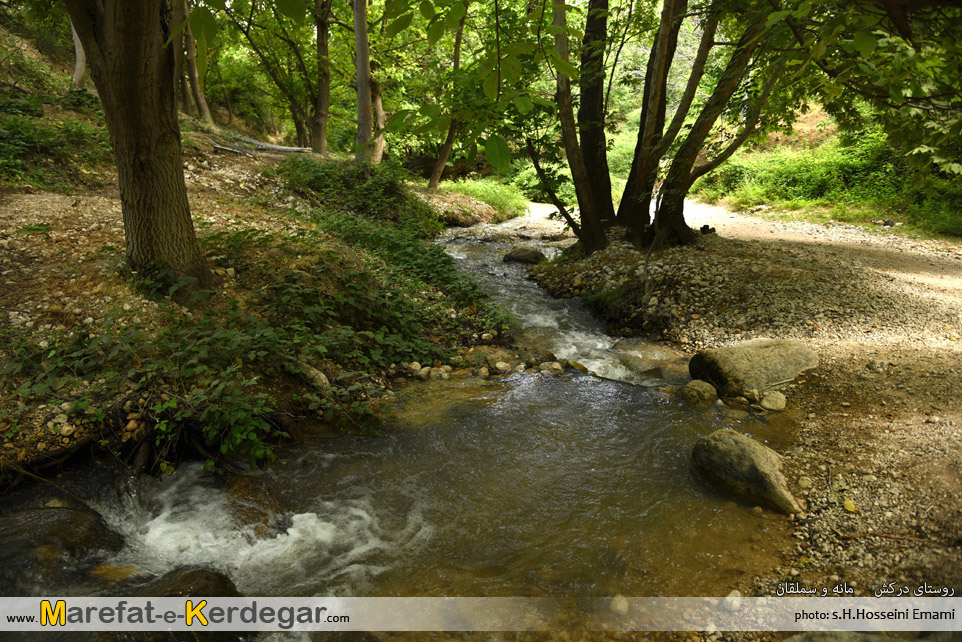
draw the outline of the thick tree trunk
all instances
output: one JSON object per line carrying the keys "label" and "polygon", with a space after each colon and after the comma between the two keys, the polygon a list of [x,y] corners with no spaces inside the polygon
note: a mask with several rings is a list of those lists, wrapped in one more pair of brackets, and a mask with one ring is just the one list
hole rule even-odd
{"label": "thick tree trunk", "polygon": [[[430,192],[436,192],[440,181],[454,145],[459,124],[456,120],[452,118],[445,140],[440,149],[438,159],[430,178],[428,187]],[[467,14],[461,17],[459,22],[456,34],[453,58],[453,69],[456,73],[460,68],[461,51],[462,47],[464,26]]]}
{"label": "thick tree trunk", "polygon": [[313,116],[310,121],[311,135],[311,145],[314,152],[326,155],[328,149],[327,131],[330,108],[330,89],[331,85],[329,39],[331,9],[333,0],[315,0],[315,18],[318,83]]}
{"label": "thick tree trunk", "polygon": [[581,59],[580,94],[578,121],[582,153],[586,167],[587,178],[596,197],[597,216],[607,224],[613,223],[615,218],[611,197],[611,185],[605,133],[605,79],[604,58],[607,35],[608,0],[589,0]]}
{"label": "thick tree trunk", "polygon": [[85,49],[92,76],[100,97],[117,166],[124,224],[127,260],[132,270],[161,276],[171,280],[184,276],[196,278],[196,285],[202,287],[211,283],[211,274],[196,239],[184,181],[174,85],[174,51],[165,45],[173,27],[170,0],[140,0],[133,2],[118,0],[63,0]]}
{"label": "thick tree trunk", "polygon": [[196,45],[195,40],[188,25],[184,30],[186,49],[186,55],[188,75],[192,96],[197,107],[200,118],[209,124],[213,124],[213,119],[207,102],[202,89],[198,72]]}
{"label": "thick tree trunk", "polygon": [[311,139],[309,129],[305,118],[303,112],[295,102],[290,104],[291,115],[295,128],[297,140],[297,146],[302,147],[310,147]]}
{"label": "thick tree trunk", "polygon": [[87,74],[86,56],[80,39],[72,23],[71,24],[72,37],[75,50],[75,65],[70,90],[78,90],[82,88],[86,80]]}
{"label": "thick tree trunk", "polygon": [[357,125],[355,163],[367,166],[372,162],[372,146],[374,121],[373,116],[373,104],[371,82],[370,50],[367,29],[367,0],[351,0],[354,17],[356,76],[355,80],[357,99]]}

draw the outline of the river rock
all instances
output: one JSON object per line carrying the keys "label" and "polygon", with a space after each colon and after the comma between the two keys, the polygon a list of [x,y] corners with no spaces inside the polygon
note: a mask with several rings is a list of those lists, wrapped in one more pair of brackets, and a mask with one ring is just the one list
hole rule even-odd
{"label": "river rock", "polygon": [[732,430],[720,430],[698,440],[693,449],[692,458],[694,465],[710,482],[734,496],[750,503],[759,504],[786,514],[801,513],[799,505],[789,490],[781,469],[781,458],[776,452],[751,438]]}
{"label": "river rock", "polygon": [[119,589],[119,595],[128,596],[159,597],[177,597],[200,596],[225,597],[242,597],[231,579],[226,575],[218,571],[195,566],[180,567],[153,579]]}
{"label": "river rock", "polygon": [[425,381],[429,379],[431,372],[431,367],[425,366],[420,369],[416,375],[419,380]]}
{"label": "river rock", "polygon": [[83,557],[95,550],[119,551],[123,546],[123,537],[109,528],[105,521],[93,509],[70,507],[52,507],[19,511],[5,515],[0,522],[0,565],[12,560],[8,556],[18,557],[27,549],[45,547],[53,551],[60,551],[75,557]]}
{"label": "river rock", "polygon": [[555,361],[556,362],[545,362],[540,364],[540,370],[545,373],[549,373],[558,374],[563,372],[563,367],[560,363]]}
{"label": "river rock", "polygon": [[529,245],[516,245],[510,249],[503,259],[504,262],[514,262],[534,265],[546,260],[546,256],[538,249]]}
{"label": "river rock", "polygon": [[785,395],[777,391],[766,394],[761,400],[760,405],[764,410],[780,412],[785,410],[787,402]]}
{"label": "river rock", "polygon": [[737,345],[700,351],[689,361],[689,373],[693,379],[701,379],[712,383],[721,395],[727,397],[752,394],[753,396],[778,384],[790,381],[802,372],[818,365],[818,357],[814,350],[798,341],[789,340],[755,339]]}
{"label": "river rock", "polygon": [[696,379],[687,383],[682,390],[682,396],[687,402],[695,404],[703,403],[708,404],[714,402],[717,398],[716,388],[706,381]]}

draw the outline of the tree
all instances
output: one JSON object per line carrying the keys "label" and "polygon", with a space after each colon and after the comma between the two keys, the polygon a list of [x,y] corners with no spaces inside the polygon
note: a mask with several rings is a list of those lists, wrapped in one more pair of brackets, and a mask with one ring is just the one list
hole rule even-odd
{"label": "tree", "polygon": [[174,53],[166,44],[173,31],[171,0],[141,0],[134,2],[119,0],[63,0],[86,53],[94,83],[100,96],[117,167],[125,234],[126,258],[131,269],[141,273],[153,273],[167,278],[190,277],[201,287],[211,284],[211,273],[196,239],[184,181],[174,87]]}
{"label": "tree", "polygon": [[87,77],[87,71],[86,58],[82,44],[72,23],[71,22],[72,41],[73,39],[75,54],[75,63],[70,90],[76,90],[81,89]]}
{"label": "tree", "polygon": [[367,0],[351,0],[354,19],[355,49],[355,62],[356,74],[355,79],[357,98],[357,124],[355,162],[366,167],[372,163],[372,144],[374,136],[374,125],[369,38],[368,40]]}
{"label": "tree", "polygon": [[[184,38],[186,54],[188,76],[191,92],[200,117],[208,124],[213,124],[213,119],[203,90],[202,81],[198,69],[196,40],[193,35],[189,23],[184,26]],[[182,0],[186,14],[188,9],[187,0]]]}
{"label": "tree", "polygon": [[[459,124],[457,120],[452,118],[444,141],[441,146],[436,164],[429,180],[429,188],[430,192],[436,192],[442,175],[454,146]],[[465,21],[467,17],[467,3],[465,3],[465,13],[459,18],[455,39],[452,61],[452,67],[455,77],[460,68],[461,60],[461,54],[464,32]]]}

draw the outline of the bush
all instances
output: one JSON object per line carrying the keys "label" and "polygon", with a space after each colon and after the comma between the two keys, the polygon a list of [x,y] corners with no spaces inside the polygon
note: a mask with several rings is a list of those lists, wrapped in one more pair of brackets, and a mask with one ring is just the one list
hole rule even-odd
{"label": "bush", "polygon": [[525,214],[527,210],[527,199],[524,194],[516,185],[491,178],[485,179],[467,179],[456,181],[444,181],[439,188],[472,197],[489,205],[498,212],[495,222],[499,222]]}

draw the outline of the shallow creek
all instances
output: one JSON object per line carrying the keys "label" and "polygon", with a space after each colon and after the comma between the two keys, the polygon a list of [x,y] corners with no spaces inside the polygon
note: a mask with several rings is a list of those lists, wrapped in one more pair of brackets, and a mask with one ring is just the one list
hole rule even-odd
{"label": "shallow creek", "polygon": [[[447,243],[450,254],[517,318],[524,330],[519,341],[582,363],[598,375],[569,370],[558,376],[524,372],[489,380],[470,378],[412,384],[410,397],[380,432],[320,438],[280,452],[282,463],[256,475],[249,493],[193,464],[181,467],[170,479],[137,479],[121,492],[104,492],[106,483],[71,481],[69,474],[59,482],[87,500],[126,541],[122,551],[92,561],[140,573],[159,574],[185,564],[199,564],[226,572],[246,595],[439,595],[488,596],[571,595],[717,595],[775,564],[774,543],[786,532],[786,520],[728,501],[700,483],[690,469],[689,454],[695,439],[721,427],[735,427],[779,449],[791,442],[791,420],[732,415],[722,406],[699,409],[684,405],[672,388],[684,379],[684,358],[659,344],[611,338],[578,302],[553,300],[527,279],[525,267],[500,262],[507,244],[453,239]],[[51,594],[53,580],[61,593],[110,592],[82,566],[56,580],[44,577],[41,593]],[[29,591],[31,579],[7,570],[5,591]]]}

